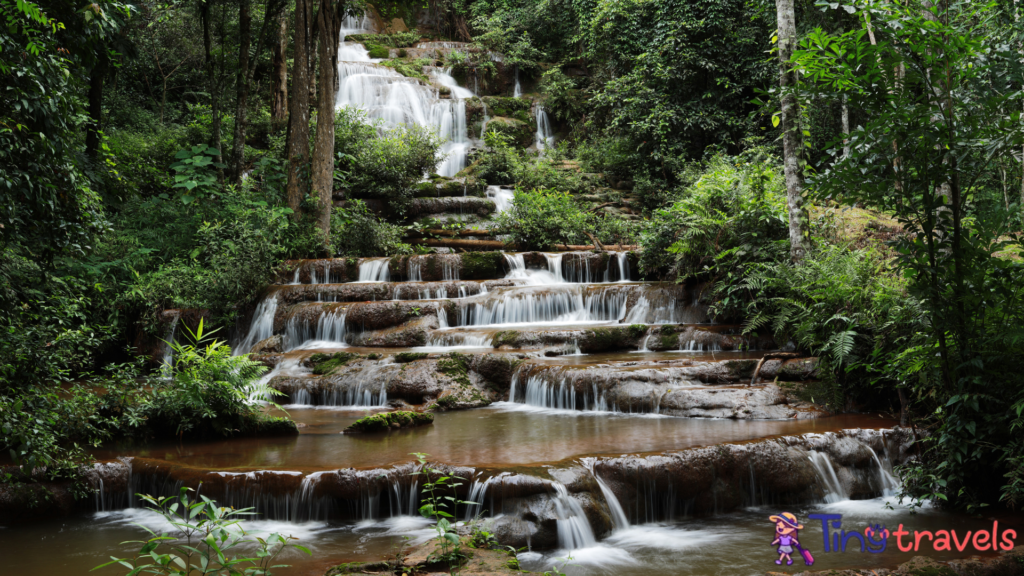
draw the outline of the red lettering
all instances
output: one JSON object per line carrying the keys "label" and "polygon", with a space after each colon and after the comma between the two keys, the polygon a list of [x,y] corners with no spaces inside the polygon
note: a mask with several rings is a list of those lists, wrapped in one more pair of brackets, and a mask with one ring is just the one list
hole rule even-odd
{"label": "red lettering", "polygon": [[1003,542],[1001,546],[1003,551],[1009,551],[1014,548],[1014,544],[1013,539],[1016,539],[1017,534],[1013,529],[1008,529],[1003,532],[1002,537]]}
{"label": "red lettering", "polygon": [[998,551],[998,546],[997,542],[998,538],[998,521],[994,521],[993,528],[991,534],[991,547],[993,551]]}
{"label": "red lettering", "polygon": [[957,537],[956,530],[951,531],[953,540],[956,546],[957,550],[962,552],[970,540],[972,531],[968,531],[962,544]]}
{"label": "red lettering", "polygon": [[919,544],[922,537],[927,536],[931,542],[933,535],[930,531],[919,531],[921,532],[915,530],[914,535],[915,537],[913,550],[914,549],[915,553],[919,548]]}
{"label": "red lettering", "polygon": [[988,542],[990,538],[990,534],[988,532],[980,530],[976,532],[974,537],[972,541],[974,546],[975,550],[980,551],[985,551],[989,549]]}
{"label": "red lettering", "polygon": [[[897,544],[900,551],[905,552],[909,552],[914,548],[913,544],[908,544],[907,548],[902,545],[901,537],[904,535],[908,535],[911,533],[904,530],[902,524],[900,524],[897,530],[892,533],[897,537]],[[1006,535],[1004,531],[1004,540],[1005,542]]]}
{"label": "red lettering", "polygon": [[935,533],[935,540],[933,547],[935,551],[947,551],[951,550],[949,540],[950,536],[948,531],[944,530],[940,530]]}

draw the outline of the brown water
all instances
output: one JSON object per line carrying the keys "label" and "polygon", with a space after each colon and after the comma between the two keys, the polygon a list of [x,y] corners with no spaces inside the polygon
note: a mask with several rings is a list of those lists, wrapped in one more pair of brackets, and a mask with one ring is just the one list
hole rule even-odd
{"label": "brown water", "polygon": [[[571,555],[566,572],[579,575],[614,574],[624,576],[670,575],[679,574],[696,576],[762,574],[770,570],[794,573],[807,570],[802,560],[795,558],[792,567],[774,565],[773,527],[767,517],[782,511],[772,509],[751,509],[704,519],[684,519],[656,524],[635,525],[615,532],[588,548],[542,554],[521,552],[524,570],[543,570]],[[83,575],[112,556],[131,556],[139,547],[123,542],[147,537],[134,521],[159,531],[163,525],[159,516],[137,509],[94,514],[0,530],[1,573],[22,576],[66,576]],[[386,520],[351,523],[249,521],[244,526],[254,535],[275,531],[299,537],[299,543],[312,549],[313,558],[292,551],[282,558],[293,567],[274,572],[280,576],[321,576],[329,566],[344,562],[378,560],[394,555],[400,545],[411,546],[432,536],[422,518],[398,517]],[[862,530],[866,524],[884,523],[892,530],[901,524],[908,530],[956,529],[961,536],[966,530],[991,529],[993,520],[941,513],[930,508],[913,515],[905,508],[887,509],[884,498],[791,509],[805,525],[799,540],[815,557],[814,570],[892,567],[924,552],[899,552],[893,536],[882,554],[860,552],[854,540],[846,552],[823,553],[821,522],[807,519],[809,513],[843,514],[843,528]],[[1024,536],[1024,520],[1020,515],[999,517],[1000,529],[1013,528]],[[943,559],[962,558],[974,554],[969,548],[963,552],[927,552],[932,557]],[[102,576],[124,575],[125,569],[109,568],[92,573]]]}
{"label": "brown water", "polygon": [[237,439],[206,443],[168,444],[128,450],[96,450],[96,458],[105,459],[128,455],[166,460],[196,467],[220,470],[243,469],[312,470],[344,468],[370,468],[414,460],[411,452],[426,452],[436,461],[475,466],[513,466],[556,462],[580,456],[667,452],[726,442],[739,442],[774,436],[833,431],[849,428],[883,428],[893,426],[891,420],[865,415],[846,415],[828,418],[775,421],[705,420],[608,413],[551,410],[503,402],[487,408],[436,414],[433,425],[378,434],[348,435],[341,433],[350,423],[370,412],[289,406],[289,414],[304,426],[299,437],[256,439]]}

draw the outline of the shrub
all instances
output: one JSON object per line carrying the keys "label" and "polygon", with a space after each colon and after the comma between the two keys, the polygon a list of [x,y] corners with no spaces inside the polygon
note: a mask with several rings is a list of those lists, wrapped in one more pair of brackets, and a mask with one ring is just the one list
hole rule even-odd
{"label": "shrub", "polygon": [[345,208],[335,208],[331,215],[331,250],[335,256],[353,256],[360,257],[385,256],[411,253],[411,246],[401,241],[405,231],[405,227],[391,223],[379,218],[369,210],[364,202],[352,199]]}
{"label": "shrub", "polygon": [[641,236],[642,253],[640,263],[646,274],[668,269],[680,279],[699,277],[715,280],[742,277],[741,267],[750,262],[777,261],[788,253],[788,217],[784,187],[780,167],[770,162],[745,162],[738,158],[720,155],[709,160],[705,171],[695,183],[679,191],[679,199],[671,207],[656,212],[649,227]]}
{"label": "shrub", "polygon": [[507,212],[499,214],[496,219],[499,229],[510,236],[511,241],[523,249],[544,249],[556,244],[579,244],[588,240],[586,233],[594,227],[594,216],[581,210],[572,197],[566,193],[541,189],[531,192],[518,189],[513,196],[512,206]]}
{"label": "shrub", "polygon": [[348,176],[349,189],[359,195],[387,200],[398,212],[403,211],[406,203],[412,196],[415,183],[426,174],[433,171],[442,157],[440,152],[441,140],[431,129],[415,125],[379,130],[379,137],[367,139],[356,144],[349,159],[351,170]]}

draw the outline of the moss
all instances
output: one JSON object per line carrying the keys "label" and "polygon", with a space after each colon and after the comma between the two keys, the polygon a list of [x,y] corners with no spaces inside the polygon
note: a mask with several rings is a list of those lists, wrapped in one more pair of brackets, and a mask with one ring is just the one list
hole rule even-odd
{"label": "moss", "polygon": [[448,395],[438,399],[432,406],[439,407],[445,409],[450,409],[455,407],[457,403],[457,398],[453,395]]}
{"label": "moss", "polygon": [[261,414],[252,422],[248,425],[244,431],[250,434],[258,436],[283,436],[298,435],[299,433],[296,423],[287,417],[278,417],[263,415]]}
{"label": "moss", "polygon": [[406,58],[408,55],[407,51],[403,48],[398,50],[398,57],[401,58]]}
{"label": "moss", "polygon": [[499,116],[492,117],[486,127],[486,132],[496,132],[508,136],[512,142],[521,147],[526,147],[533,143],[535,136],[535,130],[528,122],[524,122],[517,119]]}
{"label": "moss", "polygon": [[461,278],[466,279],[486,279],[493,278],[499,275],[504,258],[500,252],[469,252],[461,254]]}
{"label": "moss", "polygon": [[347,277],[348,281],[357,281],[359,278],[359,263],[357,258],[348,258],[345,262],[345,274]]}
{"label": "moss", "polygon": [[676,326],[672,325],[663,325],[660,329],[660,333],[664,335],[675,334],[676,330]]}
{"label": "moss", "polygon": [[506,331],[498,331],[492,338],[492,347],[497,348],[501,346],[506,345],[511,347],[518,348],[518,344],[519,332],[514,330],[510,330]]}
{"label": "moss", "polygon": [[453,352],[443,356],[438,360],[437,365],[438,372],[442,373],[450,378],[455,382],[463,386],[470,386],[471,384],[468,377],[470,358],[463,354],[457,352]]}
{"label": "moss", "polygon": [[679,340],[677,336],[673,333],[669,334],[664,334],[664,331],[660,338],[660,347],[663,349],[675,349],[679,344]]}
{"label": "moss", "polygon": [[392,568],[387,562],[381,561],[375,562],[353,562],[341,564],[330,568],[323,576],[338,576],[346,574],[375,573],[379,572],[384,573]]}
{"label": "moss", "polygon": [[622,348],[626,346],[627,334],[624,329],[614,328],[597,328],[584,331],[583,337],[580,340],[579,345],[584,352],[597,352]]}
{"label": "moss", "polygon": [[407,32],[398,32],[391,34],[354,34],[346,35],[345,41],[360,42],[368,47],[371,44],[396,48],[406,48],[413,47],[420,40],[421,36],[418,31],[411,31]]}
{"label": "moss", "polygon": [[[425,82],[429,82],[427,76],[422,73],[422,66],[418,66],[414,63],[400,60],[387,60],[380,63],[380,65],[390,68],[402,75],[411,78],[415,78]],[[385,48],[385,54],[379,58],[388,58]],[[371,50],[371,58],[373,58],[373,51]]]}
{"label": "moss", "polygon": [[423,359],[428,357],[428,353],[402,352],[404,353],[399,353],[394,356],[395,363],[406,363],[414,361]]}
{"label": "moss", "polygon": [[628,327],[628,331],[631,338],[641,338],[646,334],[647,330],[647,326],[643,324],[633,324]]}
{"label": "moss", "polygon": [[366,432],[379,432],[397,428],[407,428],[431,424],[434,418],[432,414],[408,411],[398,411],[394,412],[385,412],[364,417],[358,420],[345,429],[345,433]]}
{"label": "moss", "polygon": [[328,374],[337,368],[346,364],[351,360],[358,357],[360,355],[346,352],[340,352],[332,354],[326,354],[320,353],[314,354],[310,357],[308,362],[311,366],[313,374],[321,375]]}
{"label": "moss", "polygon": [[373,59],[381,59],[388,58],[390,54],[390,50],[386,47],[374,44],[365,44],[366,48],[367,48],[369,57]]}
{"label": "moss", "polygon": [[378,360],[381,356],[380,354],[376,353],[371,353],[367,355],[367,359],[372,360]]}

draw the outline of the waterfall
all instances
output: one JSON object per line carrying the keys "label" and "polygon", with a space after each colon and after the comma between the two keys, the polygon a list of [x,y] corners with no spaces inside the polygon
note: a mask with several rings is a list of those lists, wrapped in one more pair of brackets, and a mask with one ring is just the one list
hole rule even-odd
{"label": "waterfall", "polygon": [[581,505],[569,495],[565,485],[554,481],[553,485],[556,491],[556,496],[552,500],[556,514],[557,530],[559,546],[563,549],[572,550],[595,546],[597,542],[586,515]]}
{"label": "waterfall", "polygon": [[341,44],[339,48],[338,57],[338,62],[355,61],[370,62],[371,60],[366,49],[362,44],[354,42],[345,42],[345,37],[351,34],[365,32],[372,29],[372,21],[368,15],[364,14],[362,18],[351,16],[346,16],[342,23],[340,40]]}
{"label": "waterfall", "polygon": [[545,253],[544,255],[547,262],[548,270],[555,277],[556,283],[564,283],[566,282],[562,274],[562,265],[563,253],[557,253],[551,254]]}
{"label": "waterfall", "polygon": [[257,307],[254,313],[250,328],[246,336],[239,345],[234,348],[233,355],[240,355],[246,353],[257,343],[273,335],[274,323],[274,319],[278,305],[278,300],[275,294],[271,294],[262,301]]}
{"label": "waterfall", "polygon": [[549,120],[548,116],[542,105],[538,104],[536,108],[536,120],[537,128],[535,138],[535,143],[537,150],[542,151],[553,147],[555,139]]}
{"label": "waterfall", "polygon": [[[437,89],[423,84],[418,80],[406,77],[389,68],[365,61],[339,61],[339,87],[335,107],[353,107],[364,111],[369,121],[382,120],[385,127],[396,127],[400,125],[414,125],[432,128],[444,141],[442,147],[445,157],[436,169],[437,173],[443,176],[453,176],[465,167],[470,143],[468,137],[465,100],[453,92],[454,99],[440,99]],[[443,72],[433,74],[439,80],[448,75]]]}
{"label": "waterfall", "polygon": [[[567,410],[577,410],[607,412],[614,411],[595,384],[591,392],[577,394],[571,375],[567,375],[552,381],[547,380],[548,372],[533,375],[529,375],[526,379],[523,404],[550,409]],[[515,389],[519,377],[517,373],[513,378],[509,398],[509,402],[517,402]]]}
{"label": "waterfall", "polygon": [[181,315],[175,315],[172,320],[168,331],[168,335],[164,342],[161,364],[161,377],[165,379],[170,379],[173,375],[174,370],[173,357],[174,350],[173,345],[175,339],[176,329]]}
{"label": "waterfall", "polygon": [[830,504],[850,499],[849,496],[839,479],[830,459],[826,454],[816,451],[810,451],[809,458],[812,466],[815,470],[818,480],[825,492],[825,502]]}
{"label": "waterfall", "polygon": [[512,206],[512,202],[514,195],[514,190],[506,189],[496,185],[489,185],[486,190],[486,196],[495,203],[496,209],[496,213],[500,214],[508,211]]}
{"label": "waterfall", "polygon": [[606,484],[595,471],[595,459],[587,458],[581,461],[595,479],[606,501],[613,524],[613,529],[618,530],[629,527],[629,522],[623,509],[619,501],[614,493]]}
{"label": "waterfall", "polygon": [[503,290],[496,291],[481,301],[456,302],[459,307],[458,326],[482,326],[512,324],[536,323],[616,322],[626,317],[628,290],[604,290],[585,295],[583,286],[573,285],[558,290],[544,291],[526,291],[521,289],[511,292]]}
{"label": "waterfall", "polygon": [[[426,258],[423,256],[413,256],[408,259],[407,266],[407,274],[409,282],[418,282],[422,281],[422,276],[421,272],[422,260]],[[397,286],[396,288],[396,300],[397,298]]]}
{"label": "waterfall", "polygon": [[631,278],[631,272],[628,257],[629,252],[614,252],[618,264],[619,272],[619,282],[628,282]]}
{"label": "waterfall", "polygon": [[374,259],[364,259],[359,262],[359,278],[358,282],[387,282],[390,280],[389,265],[389,258],[376,258]]}
{"label": "waterfall", "polygon": [[514,69],[515,81],[513,96],[514,98],[518,98],[522,96],[522,92],[519,77],[519,69],[517,64]]}

